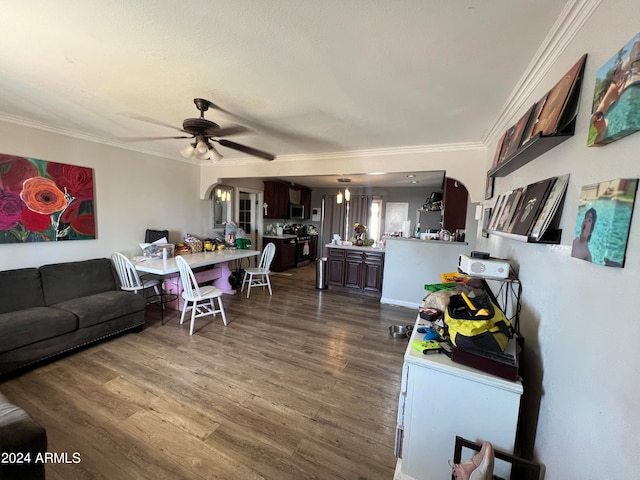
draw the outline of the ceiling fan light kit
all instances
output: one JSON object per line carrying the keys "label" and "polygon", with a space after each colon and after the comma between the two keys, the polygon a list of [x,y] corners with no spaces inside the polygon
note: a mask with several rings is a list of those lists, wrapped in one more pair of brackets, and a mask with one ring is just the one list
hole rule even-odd
{"label": "ceiling fan light kit", "polygon": [[207,154],[209,150],[209,148],[208,143],[201,139],[197,142],[196,149],[197,153],[201,156]]}
{"label": "ceiling fan light kit", "polygon": [[184,147],[180,150],[180,154],[185,158],[188,159],[192,158],[196,149],[195,148],[195,144],[193,144],[189,143]]}
{"label": "ceiling fan light kit", "polygon": [[209,150],[209,155],[211,160],[218,161],[222,159],[223,157],[223,155],[218,152],[213,145],[212,145]]}

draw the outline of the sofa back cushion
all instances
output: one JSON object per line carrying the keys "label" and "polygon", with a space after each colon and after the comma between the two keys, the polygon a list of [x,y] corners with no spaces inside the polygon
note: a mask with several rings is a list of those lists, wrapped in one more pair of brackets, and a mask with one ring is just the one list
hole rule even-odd
{"label": "sofa back cushion", "polygon": [[26,268],[22,269],[3,271],[0,272],[0,313],[6,313],[33,307],[41,307],[45,306],[45,302],[42,288],[40,272],[35,268]]}
{"label": "sofa back cushion", "polygon": [[81,261],[46,265],[40,267],[45,303],[51,305],[73,299],[117,289],[113,268],[110,260],[105,258]]}

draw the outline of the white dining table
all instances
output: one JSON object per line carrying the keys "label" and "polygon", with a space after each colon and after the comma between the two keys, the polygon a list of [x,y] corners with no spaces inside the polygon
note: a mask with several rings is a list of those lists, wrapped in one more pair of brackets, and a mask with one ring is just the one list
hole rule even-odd
{"label": "white dining table", "polygon": [[[231,274],[229,263],[233,261],[260,255],[262,253],[256,250],[234,249],[227,249],[208,252],[208,251],[183,255],[182,256],[192,269],[207,266],[218,265],[221,270],[220,277],[214,281],[214,285],[225,293],[232,295],[237,292],[229,282],[229,278]],[[175,273],[179,272],[175,257],[165,259],[147,258],[143,259],[137,257],[131,260],[137,271],[153,274],[165,277]]]}

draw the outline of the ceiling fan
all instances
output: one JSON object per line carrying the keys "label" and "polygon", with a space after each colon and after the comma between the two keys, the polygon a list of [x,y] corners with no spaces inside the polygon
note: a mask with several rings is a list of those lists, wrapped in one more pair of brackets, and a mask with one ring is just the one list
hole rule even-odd
{"label": "ceiling fan", "polygon": [[[211,108],[226,111],[209,101],[201,98],[195,98],[194,102],[200,113],[200,118],[188,118],[183,121],[183,125],[181,129],[155,121],[151,122],[171,127],[190,135],[188,136],[161,137],[137,139],[141,140],[174,139],[191,139],[188,145],[180,150],[181,155],[186,158],[195,158],[199,160],[219,160],[224,157],[215,149],[211,142],[254,156],[270,161],[275,159],[275,155],[219,137],[223,137],[243,133],[250,130],[240,124],[224,128],[214,122],[204,118],[204,112]],[[146,121],[151,120],[141,117],[137,118]]]}

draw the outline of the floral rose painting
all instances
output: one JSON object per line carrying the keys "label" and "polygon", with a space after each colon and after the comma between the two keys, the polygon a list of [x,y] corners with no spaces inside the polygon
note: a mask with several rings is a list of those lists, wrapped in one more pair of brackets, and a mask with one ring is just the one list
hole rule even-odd
{"label": "floral rose painting", "polygon": [[0,154],[0,243],[15,243],[91,239],[95,239],[95,223],[93,169],[89,168],[52,162],[4,154]]}

